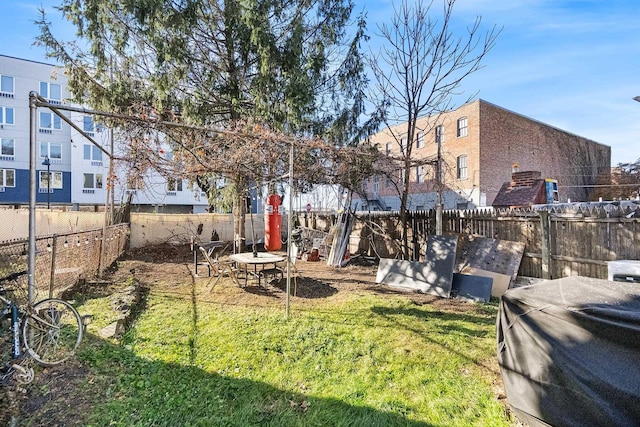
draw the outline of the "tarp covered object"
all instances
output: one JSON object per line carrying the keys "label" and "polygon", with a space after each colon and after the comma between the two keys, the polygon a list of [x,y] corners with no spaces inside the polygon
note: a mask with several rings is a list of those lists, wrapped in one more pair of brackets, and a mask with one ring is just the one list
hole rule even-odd
{"label": "tarp covered object", "polygon": [[640,284],[610,281],[581,277],[569,277],[509,290],[502,296],[497,322],[498,359],[508,402],[521,420],[532,426],[544,425],[563,426],[640,426]]}

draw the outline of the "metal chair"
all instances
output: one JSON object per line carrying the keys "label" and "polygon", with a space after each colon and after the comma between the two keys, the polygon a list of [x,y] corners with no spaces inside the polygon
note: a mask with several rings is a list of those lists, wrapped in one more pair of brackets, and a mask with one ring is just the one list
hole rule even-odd
{"label": "metal chair", "polygon": [[259,271],[258,274],[258,284],[260,287],[260,280],[263,276],[265,280],[266,284],[268,277],[271,277],[273,281],[274,280],[279,278],[281,280],[283,277],[283,270],[279,267],[277,265],[271,268],[265,268]]}
{"label": "metal chair", "polygon": [[[231,278],[234,283],[240,286],[239,282],[236,275],[236,269],[233,263],[225,261],[221,261],[218,257],[214,258],[211,257],[206,249],[202,247],[199,247],[203,257],[209,266],[214,275],[209,278],[206,287],[211,291],[221,277],[226,274]],[[215,279],[209,289],[209,285],[215,276]]]}

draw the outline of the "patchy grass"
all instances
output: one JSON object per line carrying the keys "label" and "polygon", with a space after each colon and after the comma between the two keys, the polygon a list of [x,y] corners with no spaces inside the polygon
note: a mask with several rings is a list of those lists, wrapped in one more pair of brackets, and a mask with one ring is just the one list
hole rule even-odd
{"label": "patchy grass", "polygon": [[79,354],[80,360],[89,368],[96,395],[86,423],[93,425],[149,426],[200,425],[346,426],[443,425],[510,425],[505,409],[497,399],[492,382],[496,376],[494,323],[496,306],[483,306],[461,313],[441,311],[428,305],[417,305],[402,297],[368,295],[355,297],[336,306],[316,305],[294,313],[288,320],[280,308],[227,306],[198,301],[194,293],[192,297],[150,294],[146,309],[120,347],[96,340]]}
{"label": "patchy grass", "polygon": [[204,290],[209,278],[192,278],[190,252],[178,260],[171,250],[171,258],[144,253],[148,259],[124,261],[116,282],[126,286],[134,266],[136,279],[148,289],[146,304],[120,344],[99,338],[98,331],[116,319],[111,296],[102,290],[78,299],[80,314],[92,314],[93,320],[76,359],[58,368],[37,369],[36,379],[20,402],[19,425],[112,426],[413,426],[507,426],[513,423],[503,403],[495,347],[495,320],[498,304],[469,304],[432,297],[392,293],[371,283],[375,273],[365,268],[323,269],[320,264],[302,263],[298,297],[293,297],[291,316],[285,319],[283,286],[239,289],[225,277],[211,292]]}

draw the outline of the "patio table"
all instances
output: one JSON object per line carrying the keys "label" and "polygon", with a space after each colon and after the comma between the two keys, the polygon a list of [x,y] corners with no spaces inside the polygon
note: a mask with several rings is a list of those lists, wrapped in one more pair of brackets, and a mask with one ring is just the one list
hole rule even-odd
{"label": "patio table", "polygon": [[[230,255],[228,258],[237,263],[239,270],[241,265],[243,266],[245,285],[247,284],[248,276],[251,275],[258,279],[258,286],[261,286],[261,271],[265,271],[265,266],[269,264],[274,264],[274,268],[277,263],[285,260],[284,256],[279,255],[267,252],[244,252]],[[249,266],[253,266],[253,271],[249,271]],[[261,270],[257,270],[259,266]]]}

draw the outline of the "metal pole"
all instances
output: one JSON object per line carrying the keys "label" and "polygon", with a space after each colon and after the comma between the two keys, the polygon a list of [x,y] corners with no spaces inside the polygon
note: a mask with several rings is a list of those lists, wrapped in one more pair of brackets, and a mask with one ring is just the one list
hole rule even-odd
{"label": "metal pole", "polygon": [[287,260],[287,270],[286,293],[286,317],[289,318],[290,299],[291,277],[291,256],[292,252],[291,248],[292,242],[292,222],[293,200],[293,162],[294,148],[293,139],[292,139],[289,156],[289,195],[288,228]]}
{"label": "metal pole", "polygon": [[36,103],[38,95],[35,91],[29,92],[29,112],[30,128],[29,147],[30,151],[29,162],[29,229],[28,270],[28,300],[31,305],[33,303],[36,295],[35,276],[35,267],[36,223],[35,209],[36,205],[36,156],[37,116],[37,105]]}
{"label": "metal pole", "polygon": [[108,174],[109,172],[107,183],[108,187],[107,191],[111,198],[110,202],[109,219],[109,223],[111,226],[114,222],[114,213],[115,193],[113,175],[114,164],[115,160],[114,155],[114,126],[110,130],[110,148],[109,165]]}
{"label": "metal pole", "polygon": [[436,172],[437,176],[436,179],[437,191],[436,214],[436,235],[443,235],[443,217],[442,192],[443,188],[442,169],[442,161],[441,140],[440,136],[437,141],[437,157]]}
{"label": "metal pole", "polygon": [[45,163],[47,167],[47,209],[50,209],[50,182],[51,178],[50,171],[50,161],[48,155],[45,158]]}

